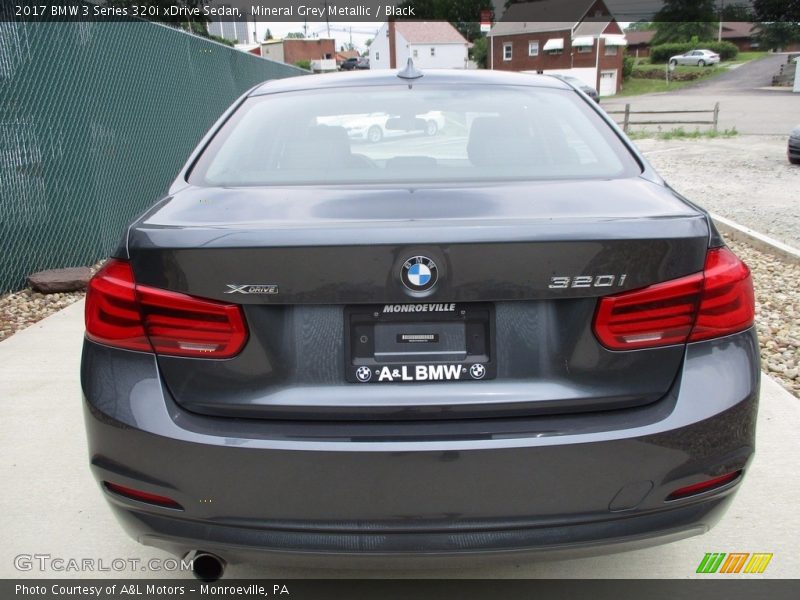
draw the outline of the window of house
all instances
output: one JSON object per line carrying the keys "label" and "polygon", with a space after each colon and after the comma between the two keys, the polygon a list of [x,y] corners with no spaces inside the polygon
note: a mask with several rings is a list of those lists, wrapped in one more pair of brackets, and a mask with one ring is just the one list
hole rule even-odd
{"label": "window of house", "polygon": [[413,58],[418,58],[418,51],[417,49],[413,49],[412,54]]}
{"label": "window of house", "polygon": [[618,50],[617,46],[612,46],[606,45],[605,48],[605,55],[608,56],[616,56],[618,51]]}
{"label": "window of house", "polygon": [[380,60],[380,56],[379,52],[376,51],[375,55],[375,59],[376,61]]}
{"label": "window of house", "polygon": [[554,55],[559,55],[563,54],[563,49],[559,48],[558,49],[554,49],[549,51],[549,54]]}
{"label": "window of house", "polygon": [[430,56],[433,57],[435,56],[435,47],[431,47],[430,50]]}
{"label": "window of house", "polygon": [[537,41],[529,41],[528,49],[528,53],[530,57],[538,56],[539,54],[539,42]]}
{"label": "window of house", "polygon": [[512,59],[512,43],[505,43],[503,46],[503,58],[506,62]]}
{"label": "window of house", "polygon": [[578,46],[577,48],[577,52],[580,53],[589,53],[593,50],[591,46]]}

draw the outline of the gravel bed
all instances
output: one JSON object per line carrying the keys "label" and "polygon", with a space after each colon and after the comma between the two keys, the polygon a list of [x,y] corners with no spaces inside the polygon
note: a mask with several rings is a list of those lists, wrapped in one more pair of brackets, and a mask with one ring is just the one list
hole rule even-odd
{"label": "gravel bed", "polygon": [[733,251],[748,264],[753,276],[756,300],[756,324],[760,345],[762,369],[800,399],[800,265],[790,264],[774,256],[757,250],[746,244],[728,239],[726,241]]}
{"label": "gravel bed", "polygon": [[[762,368],[800,399],[800,265],[788,264],[773,256],[757,250],[746,244],[728,239],[728,244],[749,266],[753,276],[756,295],[757,312],[756,323],[761,349]],[[38,321],[84,297],[85,293],[80,292],[44,295],[26,289],[21,291],[0,296],[0,341],[16,332]]]}
{"label": "gravel bed", "polygon": [[790,164],[786,158],[787,136],[738,136],[731,138],[654,140],[642,139],[635,142],[662,177],[680,193],[710,211],[800,249],[800,211],[797,206],[800,187],[800,166]]}
{"label": "gravel bed", "polygon": [[[34,291],[29,287],[19,291],[0,295],[0,341],[68,306],[81,299],[85,296],[85,291],[80,291],[65,293],[43,294]],[[94,274],[102,265],[104,260],[90,267]]]}
{"label": "gravel bed", "polygon": [[79,300],[85,296],[85,292],[59,293],[44,295],[27,288],[26,289],[0,296],[0,341],[60,310]]}

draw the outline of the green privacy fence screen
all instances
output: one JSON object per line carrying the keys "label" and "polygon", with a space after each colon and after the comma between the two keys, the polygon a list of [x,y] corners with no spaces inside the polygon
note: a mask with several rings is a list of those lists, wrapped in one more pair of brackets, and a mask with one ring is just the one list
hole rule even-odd
{"label": "green privacy fence screen", "polygon": [[269,61],[171,28],[147,22],[25,23],[1,22],[0,27],[0,292],[23,288],[26,275],[37,270],[91,264],[109,255],[120,239],[126,223],[161,197],[195,144],[216,119],[240,94],[261,81],[306,73],[294,67]]}

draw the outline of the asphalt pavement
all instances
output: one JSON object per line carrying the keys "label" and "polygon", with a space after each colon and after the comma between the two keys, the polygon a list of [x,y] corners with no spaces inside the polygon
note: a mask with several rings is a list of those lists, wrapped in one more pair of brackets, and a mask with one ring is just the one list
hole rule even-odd
{"label": "asphalt pavement", "polygon": [[[613,97],[602,100],[601,106],[607,110],[620,110],[630,103],[632,111],[675,110],[713,110],[716,101],[720,103],[719,129],[735,129],[742,134],[766,134],[787,136],[792,129],[800,123],[800,93],[793,93],[790,88],[769,88],[772,76],[778,72],[779,65],[787,60],[787,54],[776,53],[765,58],[749,62],[711,79],[672,91],[627,97]],[[693,120],[710,120],[711,114],[680,115]],[[631,120],[655,120],[653,115],[632,115]],[[671,120],[679,115],[657,115],[658,119]],[[658,127],[651,125],[644,127],[649,131],[656,131]],[[679,125],[664,125],[663,130],[673,129]],[[684,129],[692,131],[696,126],[683,125]],[[616,115],[618,122],[622,115]],[[707,125],[699,128],[707,130]]]}
{"label": "asphalt pavement", "polygon": [[[0,471],[4,493],[0,495],[0,578],[81,577],[191,577],[186,572],[142,571],[128,567],[116,572],[111,565],[168,558],[164,552],[142,546],[129,539],[116,523],[90,473],[82,419],[79,367],[83,328],[81,301],[0,342],[0,400],[4,404],[0,424]],[[706,535],[644,550],[597,557],[568,560],[525,562],[456,570],[438,570],[434,560],[426,571],[369,571],[286,569],[261,565],[232,565],[225,576],[282,578],[341,577],[459,577],[482,578],[509,577],[554,578],[696,578],[696,569],[706,552],[759,552],[775,554],[763,575],[718,575],[722,577],[760,578],[797,577],[800,573],[800,478],[796,477],[800,456],[797,432],[800,425],[800,402],[767,376],[763,377],[756,458],[732,506],[720,524]],[[41,562],[69,569],[69,559],[90,559],[109,571],[39,569]],[[26,560],[25,555],[46,555],[50,558]],[[21,572],[16,566],[31,568]]]}
{"label": "asphalt pavement", "polygon": [[737,94],[750,94],[754,93],[764,95],[775,93],[770,90],[762,89],[771,86],[773,75],[777,74],[781,64],[787,62],[787,54],[781,53],[767,54],[764,58],[744,63],[717,76],[700,81],[690,86],[676,90],[673,94],[689,96],[693,95],[714,94],[732,95]]}

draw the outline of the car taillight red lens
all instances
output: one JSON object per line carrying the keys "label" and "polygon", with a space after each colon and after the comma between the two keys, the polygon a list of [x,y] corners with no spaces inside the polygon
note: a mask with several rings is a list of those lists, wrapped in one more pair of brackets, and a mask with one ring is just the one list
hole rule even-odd
{"label": "car taillight red lens", "polygon": [[235,305],[136,284],[129,263],[112,258],[91,280],[87,295],[85,319],[87,338],[106,345],[167,355],[192,357],[229,358],[239,353],[247,339],[247,330],[241,308]]}
{"label": "car taillight red lens", "polygon": [[85,318],[86,334],[89,339],[108,345],[134,350],[152,352],[152,348],[146,335],[135,293],[135,285],[130,265],[125,262],[113,259],[108,261],[91,280],[88,287],[85,309]]}
{"label": "car taillight red lens", "polygon": [[749,268],[727,248],[719,248],[708,252],[704,270],[704,287],[697,318],[689,340],[696,341],[727,335],[749,328],[754,323],[755,309],[754,291]]}
{"label": "car taillight red lens", "polygon": [[749,268],[726,248],[716,248],[708,251],[703,272],[632,291],[605,297],[599,301],[594,320],[595,335],[602,344],[611,350],[629,350],[678,344],[723,336],[750,328],[754,319],[754,294]]}

